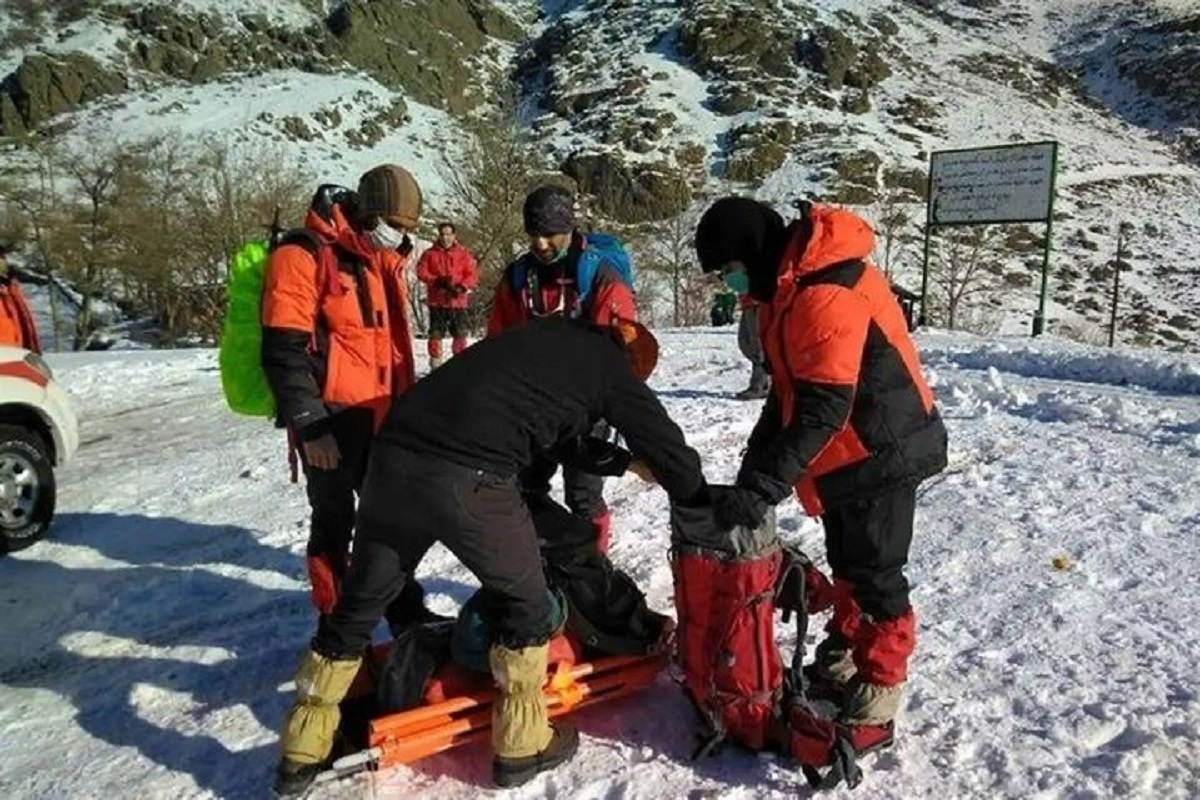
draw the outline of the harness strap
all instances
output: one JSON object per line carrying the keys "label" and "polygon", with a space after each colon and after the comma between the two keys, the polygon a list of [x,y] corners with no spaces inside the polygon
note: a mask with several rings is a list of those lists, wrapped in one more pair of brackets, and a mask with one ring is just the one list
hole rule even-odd
{"label": "harness strap", "polygon": [[816,768],[808,765],[802,765],[802,771],[811,788],[817,791],[824,791],[834,788],[844,780],[849,789],[857,788],[863,777],[863,773],[857,762],[857,756],[854,746],[846,736],[839,734],[835,742],[831,756],[833,763],[830,769],[822,776]]}
{"label": "harness strap", "polygon": [[[807,578],[806,567],[810,563],[804,553],[790,546],[783,547],[783,561],[776,584],[774,598],[777,605],[782,607],[781,618],[785,624],[790,621],[791,613],[796,612],[796,641],[787,678],[785,682],[785,695],[789,701],[807,701],[807,685],[803,671],[809,616],[807,606]],[[780,603],[781,594],[786,590],[790,596]]]}

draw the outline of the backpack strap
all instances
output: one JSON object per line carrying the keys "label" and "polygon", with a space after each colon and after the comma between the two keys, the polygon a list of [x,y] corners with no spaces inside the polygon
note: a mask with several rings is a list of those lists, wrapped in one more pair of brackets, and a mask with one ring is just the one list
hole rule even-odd
{"label": "backpack strap", "polygon": [[532,316],[538,317],[561,316],[574,316],[579,303],[577,285],[575,304],[574,308],[568,309],[565,303],[565,295],[561,294],[577,282],[564,278],[559,280],[560,298],[564,298],[558,308],[549,310],[544,308],[542,302],[542,288],[536,267],[529,264],[530,255],[522,256],[512,263],[509,276],[511,289]]}
{"label": "backpack strap", "polygon": [[823,776],[817,768],[807,764],[802,764],[801,769],[811,788],[816,791],[823,791],[833,789],[844,781],[851,790],[857,787],[863,778],[863,773],[857,762],[857,753],[853,745],[847,737],[839,733],[835,738],[830,757],[832,765]]}
{"label": "backpack strap", "polygon": [[272,248],[288,245],[297,245],[308,251],[317,263],[320,273],[321,289],[324,294],[339,295],[345,292],[337,278],[339,267],[339,260],[332,244],[324,240],[315,232],[307,228],[298,228],[287,231],[279,236]]}
{"label": "backpack strap", "polygon": [[796,613],[796,642],[787,676],[784,682],[784,693],[788,704],[795,698],[803,699],[807,697],[806,679],[802,667],[806,649],[805,645],[809,618],[807,599],[807,568],[812,565],[806,554],[794,545],[784,544],[783,549],[783,559],[775,589],[775,606],[781,610],[782,622],[788,623],[792,614]]}
{"label": "backpack strap", "polygon": [[798,289],[816,285],[832,284],[847,288],[853,288],[861,278],[866,268],[866,262],[862,259],[855,258],[836,263],[795,279],[794,284]]}
{"label": "backpack strap", "polygon": [[[861,782],[863,774],[857,763],[858,754],[853,744],[839,727],[829,720],[815,716],[808,698],[807,682],[802,669],[808,628],[810,593],[820,594],[823,586],[809,586],[810,570],[816,569],[807,555],[795,545],[784,545],[784,559],[776,586],[775,604],[782,612],[783,622],[788,622],[791,614],[796,613],[796,642],[789,671],[784,683],[783,709],[793,738],[790,755],[801,758],[807,754],[815,760],[827,758],[829,768],[823,775],[813,763],[800,762],[801,771],[812,789],[819,791],[833,789],[844,781],[851,790]],[[806,739],[805,753],[794,752],[796,735]]]}
{"label": "backpack strap", "polygon": [[579,308],[586,302],[595,286],[596,279],[603,267],[609,266],[619,280],[632,290],[632,267],[622,244],[617,237],[603,233],[589,233],[582,236],[583,242],[577,262],[576,274],[578,285],[576,304]]}

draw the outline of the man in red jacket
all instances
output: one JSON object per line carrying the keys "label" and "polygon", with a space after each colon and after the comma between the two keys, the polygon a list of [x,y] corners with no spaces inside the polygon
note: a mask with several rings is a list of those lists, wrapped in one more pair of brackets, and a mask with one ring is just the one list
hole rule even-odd
{"label": "man in red jacket", "polygon": [[457,242],[455,225],[449,221],[439,224],[437,242],[423,253],[418,265],[417,277],[426,287],[429,316],[429,331],[427,344],[431,370],[437,368],[443,361],[441,339],[448,335],[452,337],[452,353],[456,355],[466,348],[468,325],[467,311],[471,291],[478,285],[478,270],[476,260],[468,250]]}
{"label": "man in red jacket", "polygon": [[[617,319],[634,320],[637,316],[633,291],[617,264],[607,257],[594,258],[601,242],[611,237],[582,233],[576,229],[573,194],[562,187],[548,185],[537,188],[527,196],[523,210],[525,230],[529,237],[530,249],[507,267],[497,286],[487,332],[491,336],[536,318],[559,317],[582,319],[605,327]],[[564,465],[564,492],[566,504],[572,512],[590,520],[596,529],[599,550],[607,552],[611,517],[603,497],[603,478]],[[528,493],[546,493],[559,461],[548,454],[523,474],[523,482]]]}

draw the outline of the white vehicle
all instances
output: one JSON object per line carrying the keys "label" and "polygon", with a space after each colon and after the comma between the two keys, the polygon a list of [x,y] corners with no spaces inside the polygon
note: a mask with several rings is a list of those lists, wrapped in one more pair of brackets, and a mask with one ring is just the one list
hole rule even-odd
{"label": "white vehicle", "polygon": [[79,444],[78,424],[67,395],[53,380],[50,368],[40,356],[21,348],[0,346],[0,554],[21,549],[41,539],[48,530],[56,506],[56,486],[54,470],[73,456]]}

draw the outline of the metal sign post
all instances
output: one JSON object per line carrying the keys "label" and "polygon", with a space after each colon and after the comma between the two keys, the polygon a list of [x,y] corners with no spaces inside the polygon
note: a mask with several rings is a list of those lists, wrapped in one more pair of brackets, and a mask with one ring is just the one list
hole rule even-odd
{"label": "metal sign post", "polygon": [[983,148],[937,151],[930,155],[920,317],[923,325],[927,319],[931,240],[934,229],[939,227],[1032,222],[1045,222],[1046,230],[1039,304],[1033,322],[1033,336],[1044,332],[1046,303],[1048,291],[1053,209],[1058,142],[1046,141]]}

